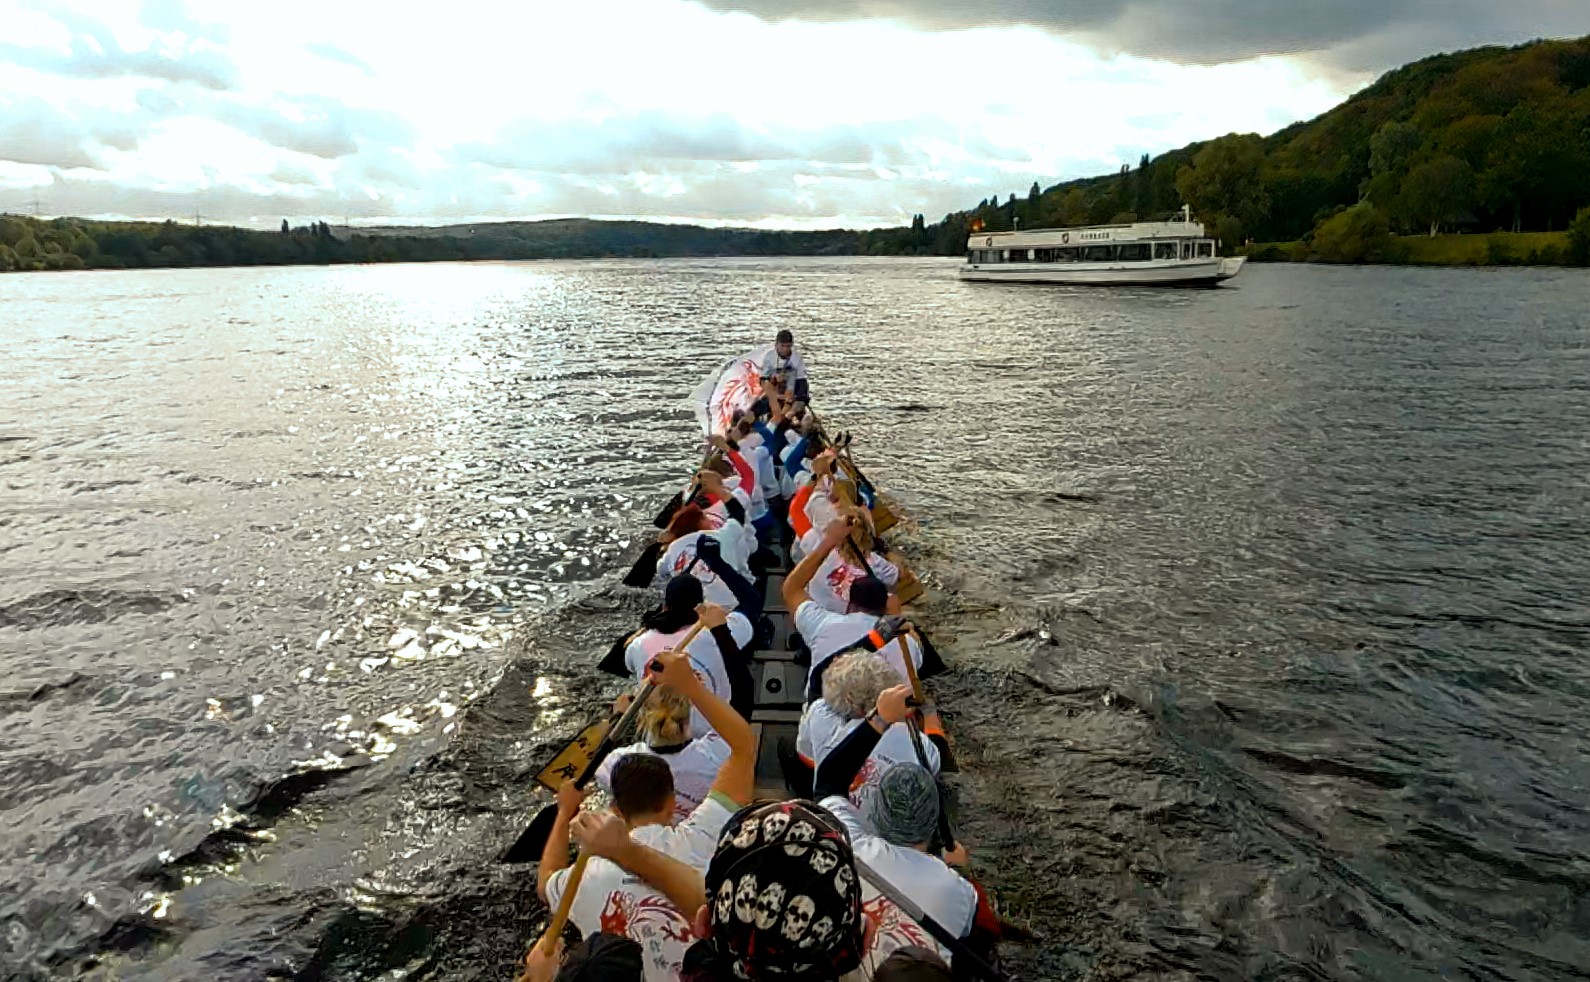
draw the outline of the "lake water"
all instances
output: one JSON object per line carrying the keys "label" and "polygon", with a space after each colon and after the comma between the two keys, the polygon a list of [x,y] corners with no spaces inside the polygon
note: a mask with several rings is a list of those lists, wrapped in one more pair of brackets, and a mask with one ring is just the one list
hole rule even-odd
{"label": "lake water", "polygon": [[648,599],[615,582],[697,454],[685,393],[714,362],[790,326],[807,354],[818,408],[856,434],[858,459],[912,516],[902,542],[932,591],[924,617],[957,670],[936,685],[961,753],[962,832],[1008,914],[1044,938],[1008,958],[1022,978],[1581,978],[1590,973],[1590,600],[1590,275],[1576,271],[1256,267],[1215,291],[1090,291],[958,283],[952,261],[839,259],[594,262],[0,275],[0,977],[506,979],[538,921],[531,874],[493,861],[537,803],[528,776],[615,689],[592,666]]}

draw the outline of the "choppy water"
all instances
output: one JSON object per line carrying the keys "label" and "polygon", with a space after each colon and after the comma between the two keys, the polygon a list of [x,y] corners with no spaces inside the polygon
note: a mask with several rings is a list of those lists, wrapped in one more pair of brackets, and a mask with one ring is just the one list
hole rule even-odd
{"label": "choppy water", "polygon": [[905,541],[935,593],[928,617],[959,670],[938,684],[963,756],[964,827],[980,872],[1046,943],[1009,953],[1023,977],[1569,978],[1590,975],[1590,763],[1586,763],[1590,556],[1590,278],[1581,272],[1256,268],[1217,292],[1095,292],[957,283],[943,261],[794,260],[637,262],[11,275],[0,279],[0,977],[505,979],[539,915],[528,873],[493,863],[533,805],[527,776],[610,688],[589,667],[646,599],[613,583],[695,451],[683,394],[712,361],[790,325],[806,350],[821,408],[856,432],[863,464],[917,519]]}

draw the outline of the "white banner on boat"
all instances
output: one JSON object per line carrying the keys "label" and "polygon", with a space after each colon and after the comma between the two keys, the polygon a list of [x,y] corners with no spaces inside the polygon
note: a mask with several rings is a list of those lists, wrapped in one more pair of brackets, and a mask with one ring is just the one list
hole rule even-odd
{"label": "white banner on boat", "polygon": [[710,435],[725,430],[737,416],[747,410],[761,395],[760,372],[764,359],[772,350],[772,344],[766,344],[725,362],[721,368],[704,379],[692,392],[690,397],[691,405],[704,434]]}

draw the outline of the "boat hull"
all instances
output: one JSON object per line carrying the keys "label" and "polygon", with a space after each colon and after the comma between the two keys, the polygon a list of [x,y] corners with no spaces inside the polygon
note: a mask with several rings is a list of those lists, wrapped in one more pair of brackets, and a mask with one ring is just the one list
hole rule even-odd
{"label": "boat hull", "polygon": [[962,268],[958,274],[962,280],[981,282],[1043,283],[1085,286],[1212,286],[1236,276],[1245,264],[1245,257],[1213,259],[1195,262],[1077,263],[1017,263],[971,264]]}

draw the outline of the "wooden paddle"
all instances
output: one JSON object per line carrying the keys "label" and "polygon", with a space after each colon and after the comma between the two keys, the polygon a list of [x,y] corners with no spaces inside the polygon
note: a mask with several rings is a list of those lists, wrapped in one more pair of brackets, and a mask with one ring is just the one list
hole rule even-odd
{"label": "wooden paddle", "polygon": [[582,850],[577,857],[567,877],[558,907],[538,944],[542,946],[543,952],[550,956],[569,918],[572,906],[586,868],[589,855]]}
{"label": "wooden paddle", "polygon": [[871,510],[875,530],[880,533],[885,532],[899,524],[900,518],[890,507],[884,497],[876,491],[876,486],[867,480],[853,460],[847,446],[837,459],[839,465],[854,484],[858,486],[865,485],[874,489],[874,504]]}
{"label": "wooden paddle", "polygon": [[[908,644],[908,634],[902,632],[897,639],[899,648],[915,703],[919,706],[926,703],[923,689]],[[931,771],[926,754],[922,735],[915,710],[907,718],[908,728],[918,763],[925,769]],[[944,851],[952,851],[956,844],[941,791],[938,813],[938,832]]]}

